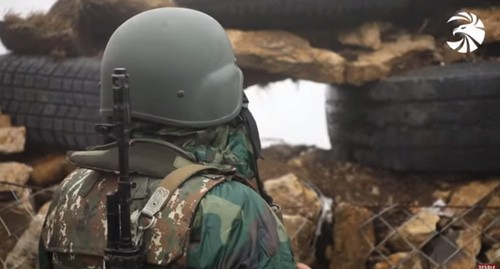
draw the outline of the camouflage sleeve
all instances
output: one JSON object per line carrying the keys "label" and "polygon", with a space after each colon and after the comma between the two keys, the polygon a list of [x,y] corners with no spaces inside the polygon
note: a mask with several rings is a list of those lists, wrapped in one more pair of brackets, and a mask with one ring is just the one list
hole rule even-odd
{"label": "camouflage sleeve", "polygon": [[231,181],[220,185],[211,190],[201,201],[194,220],[190,246],[188,253],[188,264],[190,268],[257,268],[261,269],[268,268],[296,268],[291,249],[290,242],[283,226],[265,202],[257,193],[240,183]]}

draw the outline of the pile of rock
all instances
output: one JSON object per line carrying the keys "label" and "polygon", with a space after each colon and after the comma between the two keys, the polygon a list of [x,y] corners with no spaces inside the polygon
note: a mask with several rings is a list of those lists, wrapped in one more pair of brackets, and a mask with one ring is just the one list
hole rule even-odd
{"label": "pile of rock", "polygon": [[[2,242],[0,245],[0,260],[5,268],[10,268],[5,266],[4,262],[9,254],[15,246],[22,235],[27,228],[35,211],[32,204],[29,199],[31,192],[27,189],[1,183],[0,188],[1,199],[0,202],[0,238],[2,238]],[[2,180],[14,184],[23,184],[27,182],[32,169],[28,166],[20,163],[11,162],[0,163],[0,173]]]}
{"label": "pile of rock", "polygon": [[[320,215],[325,208],[321,203],[320,194],[313,188],[294,174],[290,173],[275,179],[270,179],[265,182],[265,188],[274,198],[275,202],[281,206],[286,230],[290,236],[296,257],[299,261],[314,264],[319,253],[315,253],[316,236],[331,236],[332,244],[327,247],[326,254],[331,269],[356,269],[363,268],[386,269],[422,269],[445,268],[449,269],[474,268],[479,263],[500,264],[500,189],[500,180],[474,181],[461,186],[452,193],[445,194],[436,192],[437,202],[434,207],[388,207],[378,212],[359,206],[343,202],[335,205],[333,218],[321,223]],[[332,225],[331,234],[320,234],[317,227],[322,224]]]}
{"label": "pile of rock", "polygon": [[267,192],[272,196],[275,203],[281,207],[282,216],[284,225],[291,240],[292,246],[297,259],[306,263],[310,263],[315,259],[314,250],[315,238],[321,215],[323,208],[319,193],[307,185],[294,174],[290,173],[278,178],[265,181],[264,186]]}
{"label": "pile of rock", "polygon": [[[34,211],[32,204],[27,201],[30,194],[29,190],[18,186],[23,185],[28,181],[32,168],[21,163],[13,162],[0,162],[0,177],[2,181],[0,185],[0,238],[2,238],[2,244],[0,244],[0,260],[4,261],[9,253],[17,242],[17,238],[22,235],[24,231],[31,220]],[[9,154],[22,152],[24,150],[25,138],[25,127],[13,127],[9,116],[0,114],[0,154]]]}
{"label": "pile of rock", "polygon": [[[405,26],[379,22],[368,22],[355,28],[340,26],[334,30],[321,30],[318,35],[315,30],[299,31],[263,30],[253,31],[233,29],[226,29],[235,50],[238,63],[244,70],[247,85],[284,79],[288,77],[326,83],[360,85],[383,78],[395,73],[428,65],[445,64],[464,60],[469,61],[476,60],[473,56],[456,53],[446,47],[446,34],[442,32],[434,33],[424,21],[420,30],[410,29]],[[7,48],[17,53],[59,56],[92,56],[99,55],[113,31],[125,20],[142,11],[158,7],[176,6],[171,0],[128,0],[124,1],[110,0],[59,0],[47,14],[34,14],[26,19],[20,18],[14,14],[7,15],[0,25],[0,37]],[[485,44],[500,42],[500,35],[497,27],[500,23],[500,9],[476,9],[468,9],[480,16],[488,29]],[[334,47],[327,44],[340,44]]]}
{"label": "pile of rock", "polygon": [[[483,182],[475,181],[460,187],[451,194],[445,206],[443,199],[439,201],[438,206],[427,208],[401,208],[397,207],[377,213],[371,211],[365,208],[343,203],[338,205],[335,210],[335,221],[333,237],[333,245],[328,252],[331,268],[347,268],[402,269],[406,268],[419,269],[448,268],[446,269],[475,268],[479,263],[500,265],[500,179]],[[394,224],[402,222],[390,217],[391,213],[398,213],[404,216],[404,221],[400,224]]]}
{"label": "pile of rock", "polygon": [[68,57],[82,55],[96,55],[103,49],[107,41],[115,29],[127,19],[143,11],[154,8],[174,5],[167,0],[128,0],[124,1],[112,0],[103,1],[99,0],[58,0],[47,14],[35,13],[24,19],[15,14],[7,14],[0,24],[0,36],[3,43],[8,49],[21,54],[27,54],[48,55],[60,57]]}
{"label": "pile of rock", "polygon": [[18,153],[24,151],[26,130],[25,127],[14,127],[12,126],[10,117],[1,113],[0,110],[0,153],[5,154]]}
{"label": "pile of rock", "polygon": [[[385,41],[381,38],[382,31],[380,24],[373,24],[375,27],[367,27],[372,31],[366,31],[364,25],[352,32],[338,36],[347,45],[357,43],[364,48],[351,53],[348,59],[340,53],[326,49],[313,47],[308,40],[293,33],[282,31],[249,31],[231,30],[227,31],[234,48],[239,65],[245,68],[262,70],[271,74],[282,74],[289,77],[325,83],[340,84],[350,84],[359,85],[385,77],[402,69],[397,65],[410,59],[420,59],[416,56],[426,56],[420,58],[426,61],[420,65],[439,63],[439,56],[435,53],[437,49],[434,38],[428,35],[413,35],[402,32],[394,39]],[[373,38],[364,37],[368,35],[374,35]]]}
{"label": "pile of rock", "polygon": [[[17,127],[11,126],[10,116],[0,114],[0,157],[2,161],[0,165],[0,237],[3,241],[0,245],[0,269],[36,268],[36,260],[38,249],[38,240],[42,224],[49,205],[44,198],[41,208],[38,197],[51,190],[43,190],[40,186],[46,186],[59,181],[72,169],[65,161],[64,156],[59,154],[45,156],[29,161],[30,165],[16,161],[3,161],[9,159],[30,159],[19,154],[24,151],[25,141],[25,127]],[[39,186],[28,187],[27,183],[32,183]],[[33,189],[37,189],[39,191],[33,194]]]}

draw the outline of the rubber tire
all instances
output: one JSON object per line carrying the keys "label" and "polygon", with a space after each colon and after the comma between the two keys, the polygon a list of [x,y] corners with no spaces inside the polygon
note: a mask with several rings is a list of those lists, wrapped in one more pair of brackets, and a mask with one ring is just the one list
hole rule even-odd
{"label": "rubber tire", "polygon": [[328,130],[334,157],[338,159],[349,160],[376,167],[404,171],[436,172],[483,172],[500,171],[500,62],[470,63],[430,67],[361,87],[332,87],[327,96],[326,107]]}
{"label": "rubber tire", "polygon": [[176,4],[180,6],[199,10],[212,16],[216,19],[225,27],[230,27],[246,29],[249,28],[290,27],[332,26],[332,23],[338,22],[343,23],[354,23],[376,19],[383,20],[400,20],[408,17],[406,13],[415,12],[412,0],[334,0],[330,1],[326,0],[209,0],[175,0]]}
{"label": "rubber tire", "polygon": [[27,143],[59,146],[70,149],[80,149],[91,145],[95,145],[103,142],[103,138],[94,131],[94,125],[100,121],[99,114],[99,90],[98,86],[100,65],[100,60],[96,58],[78,58],[56,61],[46,57],[21,56],[8,54],[0,57],[0,107],[2,112],[11,115],[14,125],[27,127]]}

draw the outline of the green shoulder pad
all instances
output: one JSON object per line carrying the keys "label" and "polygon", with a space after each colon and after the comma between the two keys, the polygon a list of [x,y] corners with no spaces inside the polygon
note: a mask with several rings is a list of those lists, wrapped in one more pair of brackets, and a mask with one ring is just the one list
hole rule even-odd
{"label": "green shoulder pad", "polygon": [[[157,178],[162,178],[174,170],[185,165],[195,162],[194,156],[184,151],[171,143],[155,139],[134,139],[130,141],[129,158],[129,164],[130,174],[134,173]],[[119,169],[118,158],[118,145],[115,143],[95,147],[87,151],[68,152],[68,160],[73,164],[79,167],[101,171],[114,173],[118,173]]]}

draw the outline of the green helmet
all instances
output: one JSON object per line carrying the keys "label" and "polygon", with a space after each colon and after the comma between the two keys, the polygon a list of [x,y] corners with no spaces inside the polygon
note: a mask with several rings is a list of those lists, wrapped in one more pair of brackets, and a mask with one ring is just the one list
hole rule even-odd
{"label": "green helmet", "polygon": [[181,8],[160,8],[141,13],[131,18],[124,23],[113,33],[104,51],[101,66],[101,104],[100,111],[102,116],[112,116],[113,96],[111,76],[115,68],[126,68],[130,76],[130,91],[131,113],[133,118],[182,127],[207,127],[227,122],[235,118],[240,112],[242,106],[243,82],[242,72],[235,63],[235,57],[229,40],[222,26],[213,18],[203,13],[193,10]]}

